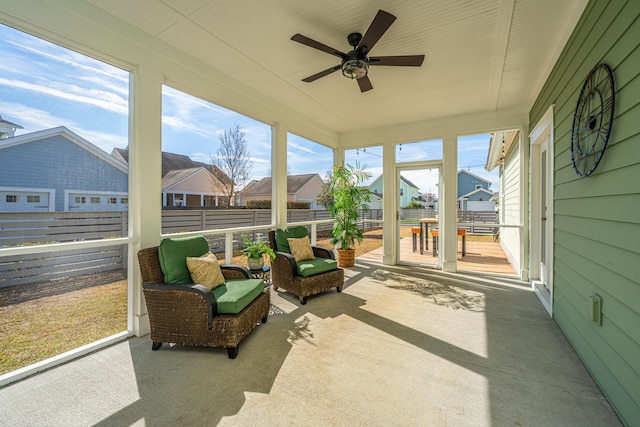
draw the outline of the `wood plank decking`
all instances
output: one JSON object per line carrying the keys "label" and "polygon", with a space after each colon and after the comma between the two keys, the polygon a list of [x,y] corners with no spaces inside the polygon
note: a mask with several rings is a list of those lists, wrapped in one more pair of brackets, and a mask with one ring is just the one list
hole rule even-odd
{"label": "wood plank decking", "polygon": [[[462,271],[469,271],[491,273],[509,275],[517,275],[498,242],[480,242],[467,240],[466,256],[463,257],[461,253],[462,247],[461,239],[459,237],[458,246],[457,270]],[[405,237],[400,240],[400,262],[424,264],[428,266],[436,266],[438,261],[437,257],[433,257],[431,241],[429,243],[429,250],[420,255],[419,249],[414,253],[412,249],[412,241],[411,237]],[[382,247],[375,250],[358,257],[361,260],[382,262]]]}

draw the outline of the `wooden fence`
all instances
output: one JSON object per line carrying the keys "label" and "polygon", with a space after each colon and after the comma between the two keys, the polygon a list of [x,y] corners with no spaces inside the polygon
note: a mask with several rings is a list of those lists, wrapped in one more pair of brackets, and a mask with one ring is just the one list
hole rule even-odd
{"label": "wooden fence", "polygon": [[[127,236],[127,212],[38,212],[34,213],[0,213],[0,248],[5,247],[92,240]],[[81,249],[50,253],[0,257],[0,288],[13,285],[39,282],[59,278],[127,268],[127,245],[115,245],[107,248]],[[172,233],[205,230],[221,230],[240,227],[270,226],[272,210],[250,209],[222,210],[164,210],[162,216],[162,233]],[[475,224],[470,226],[460,226],[471,233],[492,234],[496,228],[490,226],[497,223],[497,212],[483,212],[463,211],[459,213],[459,222]],[[327,210],[287,210],[287,223],[307,222],[331,219]],[[410,221],[414,218],[434,217],[438,212],[429,209],[401,209],[401,218]],[[362,223],[363,228],[373,228],[381,226],[382,210],[371,210],[363,214],[363,219],[374,221]],[[253,239],[259,237],[266,238],[266,231],[234,232],[234,247],[241,245],[243,235]],[[211,249],[215,251],[224,251],[225,241],[224,233],[208,236]],[[318,236],[328,236],[332,223],[317,224]]]}
{"label": "wooden fence", "polygon": [[[459,225],[458,229],[465,229],[468,233],[473,234],[492,235],[498,230],[497,226],[499,218],[497,211],[458,211],[457,217]],[[400,221],[404,224],[418,225],[419,218],[435,218],[438,214],[438,210],[430,209],[400,209]]]}

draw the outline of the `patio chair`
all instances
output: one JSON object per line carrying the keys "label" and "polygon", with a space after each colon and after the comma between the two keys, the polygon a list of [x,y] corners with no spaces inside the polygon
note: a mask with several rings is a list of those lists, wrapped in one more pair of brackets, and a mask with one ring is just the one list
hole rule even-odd
{"label": "patio chair", "polygon": [[308,239],[307,227],[295,227],[286,230],[282,229],[269,231],[269,238],[271,248],[276,252],[276,257],[271,266],[272,274],[271,279],[275,291],[281,288],[297,296],[302,305],[306,304],[308,296],[314,295],[334,288],[341,293],[344,282],[344,269],[338,268],[333,251],[328,249],[308,244],[312,251],[306,259],[297,260],[288,243],[288,239]]}
{"label": "patio chair", "polygon": [[267,323],[270,304],[270,294],[262,279],[252,279],[247,267],[228,265],[220,265],[223,283],[211,289],[201,284],[191,283],[185,257],[200,257],[209,253],[208,241],[200,236],[195,238],[179,239],[164,239],[160,246],[143,249],[138,252],[138,257],[143,284],[143,291],[149,317],[153,350],[158,350],[165,343],[226,348],[230,359],[236,359],[240,342],[261,322]]}

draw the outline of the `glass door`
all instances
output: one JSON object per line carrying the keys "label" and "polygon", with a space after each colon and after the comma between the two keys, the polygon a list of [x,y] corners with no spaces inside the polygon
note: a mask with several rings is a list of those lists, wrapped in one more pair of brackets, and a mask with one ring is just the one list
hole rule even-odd
{"label": "glass door", "polygon": [[439,229],[440,177],[440,166],[414,167],[399,167],[397,174],[397,195],[398,240],[397,245],[399,263],[418,264],[437,268],[441,268],[440,243],[438,233]]}

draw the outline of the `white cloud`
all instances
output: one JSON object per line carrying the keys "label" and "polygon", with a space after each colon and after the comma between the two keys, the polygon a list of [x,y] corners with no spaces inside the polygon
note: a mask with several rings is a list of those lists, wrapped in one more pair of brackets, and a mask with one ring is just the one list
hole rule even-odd
{"label": "white cloud", "polygon": [[48,87],[43,85],[30,83],[18,80],[11,80],[0,77],[0,85],[7,86],[13,90],[20,89],[32,92],[38,94],[45,94],[69,101],[96,106],[105,110],[120,114],[128,114],[128,101],[114,95],[109,97],[105,92],[99,91],[95,91],[89,96],[81,95],[81,93],[87,93],[87,89],[78,87],[66,86],[69,91]]}

